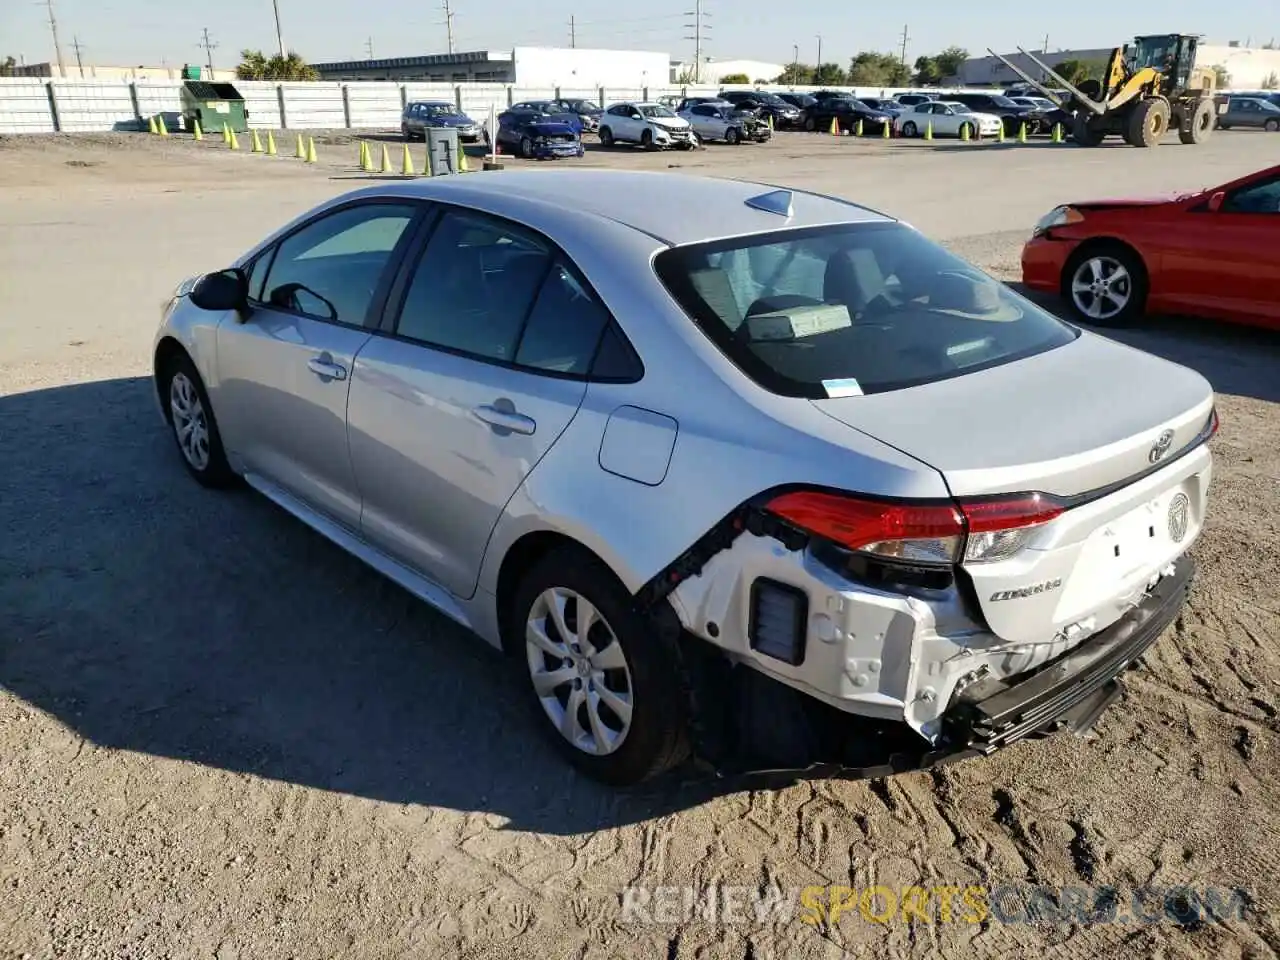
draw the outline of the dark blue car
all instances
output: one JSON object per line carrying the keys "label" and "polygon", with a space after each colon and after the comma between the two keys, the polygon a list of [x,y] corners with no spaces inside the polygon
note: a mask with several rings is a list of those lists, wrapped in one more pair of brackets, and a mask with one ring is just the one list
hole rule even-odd
{"label": "dark blue car", "polygon": [[580,157],[585,154],[580,135],[580,127],[534,109],[513,107],[498,116],[498,130],[496,139],[499,150],[507,149],[529,159],[552,159],[564,157]]}
{"label": "dark blue car", "polygon": [[584,126],[580,114],[563,101],[551,100],[530,100],[513,104],[509,109],[513,111],[533,111],[570,125],[581,135]]}
{"label": "dark blue car", "polygon": [[443,128],[448,127],[457,128],[459,139],[465,142],[474,142],[480,139],[480,127],[469,117],[460,111],[451,101],[440,100],[438,101],[415,101],[407,104],[402,115],[402,134],[406,140],[425,139],[427,127]]}

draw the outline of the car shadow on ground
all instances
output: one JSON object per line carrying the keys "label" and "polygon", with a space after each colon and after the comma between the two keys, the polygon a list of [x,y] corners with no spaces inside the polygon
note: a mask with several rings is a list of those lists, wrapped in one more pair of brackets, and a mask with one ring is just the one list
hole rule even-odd
{"label": "car shadow on ground", "polygon": [[645,820],[699,804],[732,786],[688,772],[632,791],[611,791],[575,774],[534,726],[518,666],[248,489],[205,491],[186,475],[156,410],[150,380],[132,377],[0,397],[0,432],[7,440],[0,482],[0,686],[95,744],[384,801],[492,812],[508,819],[509,828],[570,835]]}
{"label": "car shadow on ground", "polygon": [[[1189,317],[1165,316],[1146,316],[1136,325],[1126,328],[1105,328],[1079,324],[1097,333],[1196,370],[1209,380],[1216,392],[1280,404],[1280,332],[1259,328]],[[1069,322],[1079,323],[1060,298],[1028,289],[1020,283],[1008,283],[1010,288]]]}

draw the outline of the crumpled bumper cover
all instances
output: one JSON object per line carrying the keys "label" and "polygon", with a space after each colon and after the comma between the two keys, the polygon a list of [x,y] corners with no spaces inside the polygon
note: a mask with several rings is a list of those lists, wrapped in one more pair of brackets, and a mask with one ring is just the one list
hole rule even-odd
{"label": "crumpled bumper cover", "polygon": [[[1184,554],[1138,606],[1108,628],[1035,671],[993,684],[999,689],[967,688],[959,692],[943,714],[942,734],[933,746],[901,724],[891,725],[902,729],[885,736],[883,757],[865,757],[868,731],[864,720],[820,705],[824,746],[846,754],[846,758],[803,762],[790,767],[784,763],[759,764],[741,750],[735,758],[704,758],[720,775],[753,779],[840,778],[851,779],[878,778],[990,754],[1019,740],[1045,736],[1063,729],[1083,736],[1124,690],[1119,676],[1134,664],[1176,618],[1187,600],[1195,569],[1195,562]],[[857,742],[858,749],[848,750],[845,745]]]}

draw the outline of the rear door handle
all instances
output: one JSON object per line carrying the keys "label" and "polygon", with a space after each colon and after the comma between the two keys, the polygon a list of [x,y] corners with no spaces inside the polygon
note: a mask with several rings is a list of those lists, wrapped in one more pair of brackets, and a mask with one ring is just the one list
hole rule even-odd
{"label": "rear door handle", "polygon": [[531,418],[515,411],[509,401],[497,401],[503,406],[493,405],[483,405],[475,408],[474,412],[478,418],[490,425],[499,436],[509,433],[532,435],[536,428],[536,422]]}
{"label": "rear door handle", "polygon": [[319,376],[338,381],[345,380],[347,375],[346,368],[333,360],[329,354],[326,353],[308,360],[308,366],[310,370]]}

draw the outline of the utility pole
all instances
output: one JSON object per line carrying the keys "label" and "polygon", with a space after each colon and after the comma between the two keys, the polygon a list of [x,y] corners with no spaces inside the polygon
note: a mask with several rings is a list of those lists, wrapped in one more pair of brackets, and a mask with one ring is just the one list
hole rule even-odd
{"label": "utility pole", "polygon": [[56,19],[53,6],[53,0],[45,0],[45,4],[47,8],[52,35],[59,72],[61,78],[66,78],[66,72],[63,54],[58,35]]}
{"label": "utility pole", "polygon": [[449,54],[454,54],[454,48],[453,19],[455,15],[451,10],[450,4],[449,0],[442,0],[442,6],[445,16],[445,23],[447,30],[447,48]]}
{"label": "utility pole", "polygon": [[905,67],[907,62],[906,53],[909,39],[908,29],[909,25],[905,25],[901,37],[901,62]]}
{"label": "utility pole", "polygon": [[695,45],[694,84],[700,83],[701,65],[703,59],[703,32],[710,32],[710,26],[704,23],[704,18],[711,15],[704,11],[702,0],[695,0],[695,11],[686,11],[684,15],[693,18],[693,23],[685,25],[686,29],[691,28],[694,32],[692,37],[686,35],[685,40],[693,40]]}
{"label": "utility pole", "polygon": [[282,59],[286,58],[285,47],[283,42],[279,10],[279,4],[278,0],[272,0],[279,54]]}
{"label": "utility pole", "polygon": [[791,83],[794,84],[798,81],[798,44],[793,44],[793,68],[791,78]]}
{"label": "utility pole", "polygon": [[82,46],[79,42],[78,37],[73,35],[73,48],[75,52],[79,74],[81,79],[85,79],[82,57]]}
{"label": "utility pole", "polygon": [[1049,36],[1047,33],[1044,38],[1042,50],[1043,53],[1047,53],[1049,49]]}
{"label": "utility pole", "polygon": [[367,39],[365,47],[367,54],[367,59],[371,61],[374,59],[372,38],[371,36]]}
{"label": "utility pole", "polygon": [[571,15],[569,24],[570,28],[570,48],[576,48],[576,28],[575,17]]}
{"label": "utility pole", "polygon": [[204,48],[206,52],[206,62],[209,72],[209,79],[213,81],[213,75],[212,50],[219,45],[215,42],[211,41],[207,26],[203,30],[202,40],[198,45]]}
{"label": "utility pole", "polygon": [[817,62],[815,63],[814,78],[815,85],[819,83],[820,74],[820,70],[822,62],[821,56],[822,44],[822,35],[816,35],[817,43]]}

